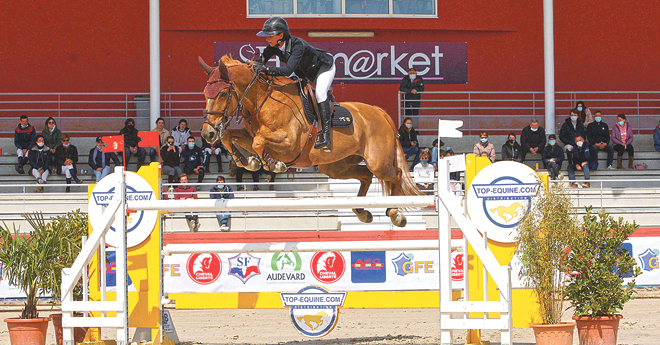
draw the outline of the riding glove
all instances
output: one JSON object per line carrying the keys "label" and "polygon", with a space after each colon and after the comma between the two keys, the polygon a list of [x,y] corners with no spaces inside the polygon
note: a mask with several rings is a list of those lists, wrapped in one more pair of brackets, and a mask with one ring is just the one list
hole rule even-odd
{"label": "riding glove", "polygon": [[252,66],[253,71],[257,74],[262,73],[267,74],[268,69],[267,68],[265,65],[261,64],[256,64]]}

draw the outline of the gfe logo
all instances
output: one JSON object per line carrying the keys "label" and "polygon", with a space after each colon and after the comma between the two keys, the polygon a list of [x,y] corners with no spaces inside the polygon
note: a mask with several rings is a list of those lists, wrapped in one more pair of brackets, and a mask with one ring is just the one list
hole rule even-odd
{"label": "gfe logo", "polygon": [[207,253],[201,254],[193,254],[189,256],[186,266],[188,275],[195,283],[202,285],[207,285],[212,283],[218,279],[222,271],[222,264],[218,255],[214,253]]}
{"label": "gfe logo", "polygon": [[242,253],[238,255],[229,259],[230,267],[229,274],[241,280],[244,284],[251,278],[257,275],[261,274],[259,267],[260,258],[251,255],[246,253]]}
{"label": "gfe logo", "polygon": [[414,256],[410,253],[406,254],[402,253],[392,260],[395,269],[395,273],[400,276],[405,276],[409,274],[426,273],[434,273],[433,266],[434,265],[433,261],[414,261]]}
{"label": "gfe logo", "polygon": [[646,248],[648,249],[641,254],[637,256],[640,261],[642,270],[647,271],[651,271],[660,268],[660,265],[658,257],[660,256],[660,252],[658,249],[654,249]]}

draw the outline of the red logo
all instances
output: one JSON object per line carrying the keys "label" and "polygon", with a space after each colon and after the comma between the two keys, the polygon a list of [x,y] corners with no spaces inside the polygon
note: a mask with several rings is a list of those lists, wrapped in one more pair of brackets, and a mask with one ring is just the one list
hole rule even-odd
{"label": "red logo", "polygon": [[317,252],[312,256],[310,267],[313,276],[319,281],[327,284],[336,282],[343,276],[346,266],[344,258],[342,254],[338,252]]}
{"label": "red logo", "polygon": [[451,269],[452,275],[452,281],[459,282],[463,281],[464,276],[463,253],[459,253],[455,250],[452,250],[452,265]]}
{"label": "red logo", "polygon": [[218,279],[222,271],[222,264],[218,255],[213,253],[206,253],[202,254],[191,254],[187,262],[187,272],[190,278],[195,282],[201,285],[207,285],[212,283]]}

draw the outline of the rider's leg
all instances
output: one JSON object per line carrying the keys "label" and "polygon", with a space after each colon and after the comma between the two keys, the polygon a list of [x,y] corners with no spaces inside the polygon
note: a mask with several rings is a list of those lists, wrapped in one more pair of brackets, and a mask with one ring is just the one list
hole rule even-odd
{"label": "rider's leg", "polygon": [[330,151],[330,123],[331,119],[330,106],[327,94],[330,87],[336,71],[334,64],[330,70],[322,73],[317,77],[316,90],[316,96],[319,107],[319,111],[320,123],[322,128],[320,133],[318,133],[314,146],[314,148],[318,149],[322,148],[327,151]]}

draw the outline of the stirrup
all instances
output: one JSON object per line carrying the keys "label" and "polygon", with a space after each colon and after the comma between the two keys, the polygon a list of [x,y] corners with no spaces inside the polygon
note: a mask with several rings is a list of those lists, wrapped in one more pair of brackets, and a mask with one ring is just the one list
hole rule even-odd
{"label": "stirrup", "polygon": [[315,140],[314,147],[316,149],[321,149],[327,152],[331,152],[330,145],[330,140],[326,137],[324,135],[324,140],[320,140],[320,136],[324,134],[322,133],[318,133]]}

